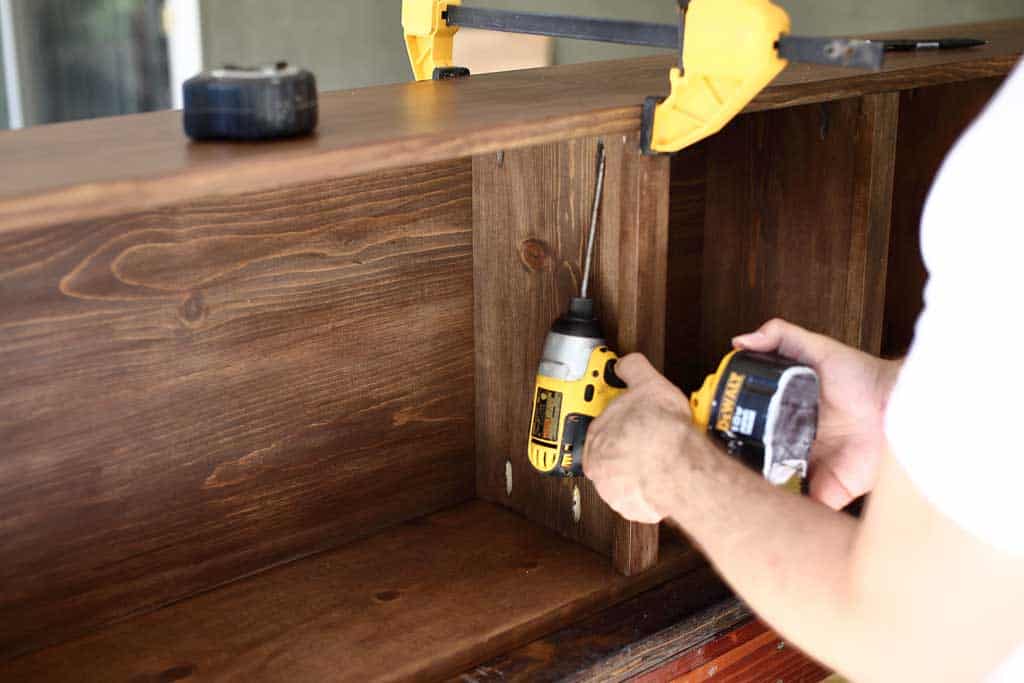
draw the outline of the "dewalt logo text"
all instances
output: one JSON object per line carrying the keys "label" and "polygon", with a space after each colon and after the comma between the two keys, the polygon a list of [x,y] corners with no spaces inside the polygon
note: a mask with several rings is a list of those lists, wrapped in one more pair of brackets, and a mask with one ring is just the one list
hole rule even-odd
{"label": "dewalt logo text", "polygon": [[731,429],[732,421],[739,393],[746,379],[746,375],[734,372],[731,372],[721,396],[718,412],[718,416],[716,424],[716,429],[722,432],[729,432]]}

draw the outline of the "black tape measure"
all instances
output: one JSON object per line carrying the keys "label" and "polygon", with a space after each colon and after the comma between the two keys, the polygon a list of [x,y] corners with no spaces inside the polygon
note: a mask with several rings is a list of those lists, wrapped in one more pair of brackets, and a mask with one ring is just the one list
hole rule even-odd
{"label": "black tape measure", "polygon": [[318,120],[318,104],[315,78],[311,72],[281,62],[270,66],[256,67],[227,66],[203,72],[184,83],[184,125],[186,134],[196,140],[257,140],[299,136],[311,133],[316,127]]}

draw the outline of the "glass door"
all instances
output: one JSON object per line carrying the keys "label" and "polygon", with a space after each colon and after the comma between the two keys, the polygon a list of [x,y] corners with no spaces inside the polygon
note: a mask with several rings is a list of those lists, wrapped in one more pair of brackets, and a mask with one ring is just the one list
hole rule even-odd
{"label": "glass door", "polygon": [[0,0],[0,54],[3,58],[0,107],[0,121],[12,127],[149,111],[169,108],[180,99],[173,96],[182,81],[199,70],[201,58],[197,0],[6,0]]}

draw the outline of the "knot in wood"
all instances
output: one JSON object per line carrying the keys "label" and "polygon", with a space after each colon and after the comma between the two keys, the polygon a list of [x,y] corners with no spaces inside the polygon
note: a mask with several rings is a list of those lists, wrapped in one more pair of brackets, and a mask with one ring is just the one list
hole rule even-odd
{"label": "knot in wood", "polygon": [[205,311],[205,307],[202,295],[198,292],[194,292],[185,300],[182,306],[182,316],[187,323],[195,323],[199,321],[204,317]]}
{"label": "knot in wood", "polygon": [[552,258],[552,253],[550,247],[546,242],[534,238],[530,238],[522,242],[520,246],[520,257],[522,262],[529,270],[536,271],[547,270],[551,268]]}

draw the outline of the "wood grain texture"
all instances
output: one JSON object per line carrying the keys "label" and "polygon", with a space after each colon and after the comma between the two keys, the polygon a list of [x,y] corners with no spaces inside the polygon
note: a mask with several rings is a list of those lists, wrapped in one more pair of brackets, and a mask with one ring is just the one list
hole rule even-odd
{"label": "wood grain texture", "polygon": [[636,679],[637,683],[703,683],[709,681],[716,683],[749,683],[754,682],[821,683],[830,672],[786,642],[761,622],[753,621],[657,670]]}
{"label": "wood grain texture", "polygon": [[0,651],[7,657],[140,610],[148,609],[474,496],[471,169],[468,160],[198,203],[110,220],[0,232],[0,608]]}
{"label": "wood grain texture", "polygon": [[586,681],[649,683],[665,683],[669,681],[734,681],[738,683],[788,681],[819,683],[828,672],[754,618],[745,604],[728,596],[728,589],[719,581],[709,581],[712,569],[704,568],[667,583],[577,623],[487,661],[450,679],[448,683],[487,683],[493,681],[571,683]]}
{"label": "wood grain texture", "polygon": [[705,375],[714,370],[705,365],[695,350],[699,348],[702,316],[707,166],[707,141],[682,151],[673,157],[671,165],[670,205],[666,310],[665,377],[687,392],[699,388]]}
{"label": "wood grain texture", "polygon": [[849,251],[850,255],[846,287],[849,296],[845,328],[841,336],[852,345],[876,355],[880,352],[884,312],[886,281],[899,105],[899,96],[895,93],[866,95],[860,102],[860,117],[856,124],[855,154],[852,178],[853,188],[851,226]]}
{"label": "wood grain texture", "polygon": [[0,665],[0,679],[14,681],[151,681],[190,678],[217,681],[353,681],[432,680],[448,676],[644,590],[693,567],[696,559],[677,544],[667,545],[657,568],[630,579],[616,574],[604,558],[498,506],[475,501],[407,523],[345,547],[281,567],[114,626],[93,635]]}
{"label": "wood grain texture", "polygon": [[[629,575],[652,565],[657,555],[657,527],[624,523],[599,498],[589,481],[542,477],[532,469],[526,457],[532,391],[543,342],[552,322],[563,312],[571,296],[578,295],[586,236],[593,197],[597,138],[584,138],[473,158],[477,454],[478,494],[484,499],[505,504],[613,559],[620,571]],[[593,289],[605,335],[620,353],[642,351],[658,366],[663,359],[667,225],[668,159],[640,156],[635,135],[606,138],[607,171],[594,259]],[[573,487],[580,483],[583,516],[577,524],[571,514]],[[512,495],[506,493],[506,462],[512,467]]]}
{"label": "wood grain texture", "polygon": [[876,353],[884,304],[884,277],[895,136],[896,94],[885,94],[740,117],[709,144],[703,275],[702,343],[698,355],[709,371],[728,349],[732,335],[752,330],[775,315]]}
{"label": "wood grain texture", "polygon": [[823,66],[802,64],[790,66],[746,108],[747,113],[858,97],[871,94],[892,92],[930,85],[953,83],[994,76],[1005,76],[1017,62],[1024,51],[1024,18],[1004,21],[941,26],[875,34],[866,37],[876,39],[908,37],[917,38],[932,38],[960,35],[976,36],[990,42],[978,50],[961,50],[923,51],[885,54],[885,67],[879,72],[849,71]]}
{"label": "wood grain texture", "polygon": [[692,621],[708,625],[695,632],[702,633],[703,638],[674,658],[668,660],[636,677],[632,683],[665,683],[717,660],[756,637],[766,634],[769,630],[737,599],[707,610],[704,614],[695,616]]}
{"label": "wood grain texture", "polygon": [[600,681],[610,683],[629,680],[642,673],[665,664],[750,618],[749,610],[729,596],[728,590],[710,567],[704,566],[635,597],[485,662],[451,679],[449,683],[486,683],[492,681],[522,682],[547,681]]}
{"label": "wood grain texture", "polygon": [[[668,72],[676,58],[669,54],[643,59],[560,66],[547,69],[482,75],[459,81],[412,83],[333,93],[321,97],[321,124],[317,135],[306,139],[256,144],[190,144],[181,131],[180,113],[166,112],[39,127],[23,131],[0,133],[0,228],[67,222],[141,211],[213,194],[236,194],[508,149],[553,142],[570,137],[632,133],[639,129],[641,104],[646,96],[667,94]],[[750,112],[1006,74],[1024,49],[1024,20],[913,30],[913,35],[965,34],[990,40],[982,49],[891,54],[880,73],[793,64],[749,105]]]}
{"label": "wood grain texture", "polygon": [[963,83],[910,90],[901,94],[889,251],[888,282],[882,350],[886,356],[895,357],[905,354],[913,338],[915,321],[923,306],[922,296],[927,276],[920,250],[920,221],[927,195],[943,160],[960,135],[981,111],[1002,82],[1002,78],[989,78]]}

